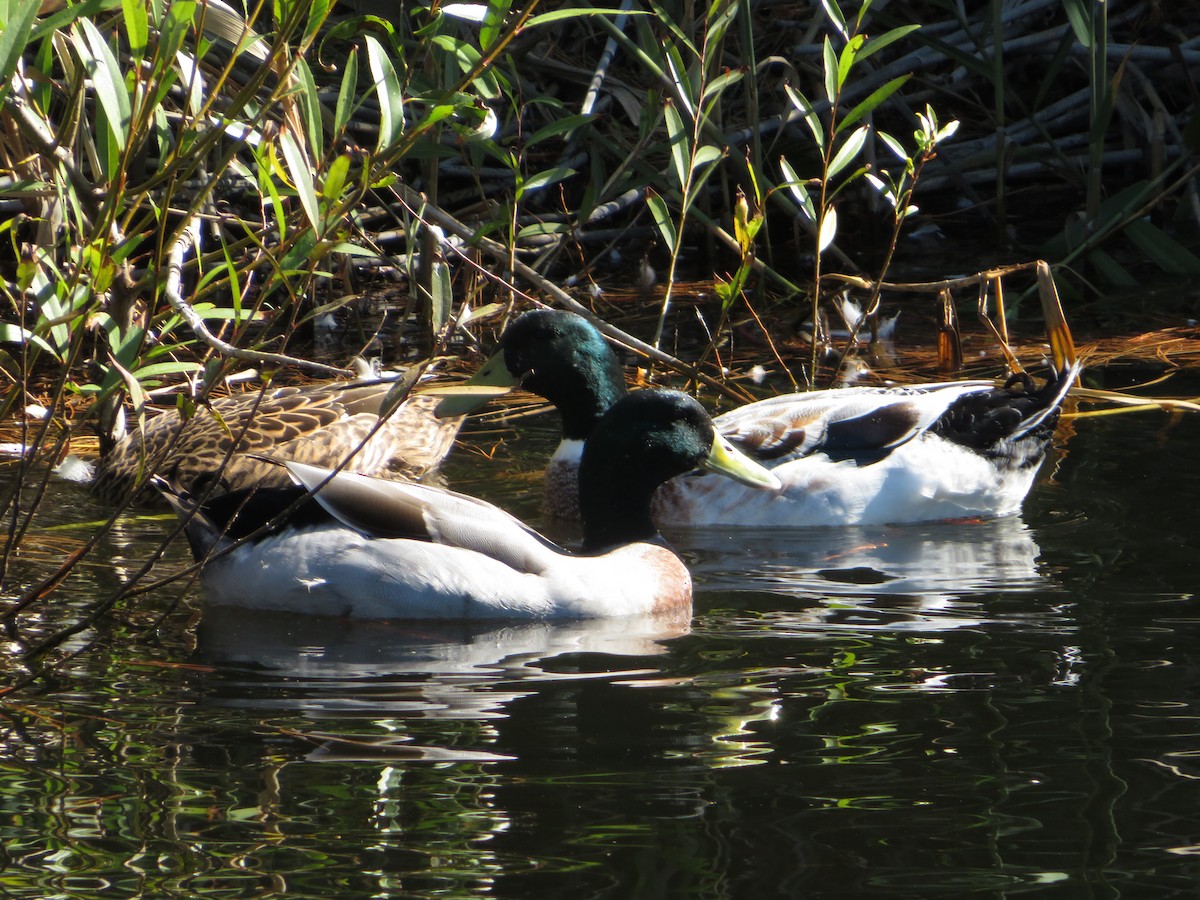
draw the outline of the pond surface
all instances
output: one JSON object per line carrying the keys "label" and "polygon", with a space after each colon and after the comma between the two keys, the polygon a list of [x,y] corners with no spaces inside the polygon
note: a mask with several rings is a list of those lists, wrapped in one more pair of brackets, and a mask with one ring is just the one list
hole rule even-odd
{"label": "pond surface", "polygon": [[[147,630],[182,592],[165,590],[83,636],[100,644],[68,665],[50,692],[16,694],[0,711],[0,892],[9,897],[297,897],[1005,897],[1195,897],[1200,874],[1200,625],[1196,601],[1200,418],[1152,413],[1077,420],[1067,427],[1021,518],[970,524],[674,536],[697,575],[696,611],[690,628],[670,633],[643,621],[474,628],[203,613],[194,589],[158,627]],[[455,455],[450,481],[531,516],[552,422],[541,418],[521,435],[476,433]],[[98,564],[56,595],[67,606],[101,597],[158,542],[170,520],[132,519],[108,541]],[[53,488],[63,521],[96,519],[104,511],[70,486]]]}

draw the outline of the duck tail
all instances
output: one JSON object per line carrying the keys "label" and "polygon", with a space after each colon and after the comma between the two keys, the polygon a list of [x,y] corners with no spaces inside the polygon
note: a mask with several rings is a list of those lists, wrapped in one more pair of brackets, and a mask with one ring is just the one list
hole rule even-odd
{"label": "duck tail", "polygon": [[196,562],[200,562],[222,549],[230,542],[218,525],[209,518],[204,509],[193,494],[160,476],[155,475],[150,478],[151,485],[158,490],[180,519],[184,521],[184,532]]}
{"label": "duck tail", "polygon": [[1071,387],[1076,384],[1083,367],[1080,361],[1076,360],[1065,363],[1054,371],[1045,384],[1038,392],[1040,402],[1037,407],[1014,431],[1009,440],[1016,439],[1045,424],[1053,427],[1052,417],[1057,418],[1061,407]]}

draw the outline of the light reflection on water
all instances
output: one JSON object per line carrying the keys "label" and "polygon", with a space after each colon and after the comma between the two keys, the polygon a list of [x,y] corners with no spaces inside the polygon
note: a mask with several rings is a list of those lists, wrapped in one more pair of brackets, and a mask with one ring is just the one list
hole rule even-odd
{"label": "light reflection on water", "polygon": [[[122,623],[47,697],[22,696],[3,711],[0,816],[9,886],[30,896],[89,896],[105,881],[130,896],[377,895],[788,896],[953,896],[1026,892],[1059,896],[1191,896],[1200,869],[1195,860],[1194,789],[1200,774],[1200,672],[1195,607],[1196,420],[1086,421],[1019,517],[992,522],[734,535],[697,532],[673,535],[697,576],[696,614],[688,627],[642,622],[478,626],[327,622],[221,611],[191,626],[177,616],[153,640]],[[468,456],[451,475],[530,514],[544,439],[507,447],[520,477],[494,485],[495,470]],[[162,523],[138,520],[117,532],[111,554],[132,563]],[[81,603],[112,588],[114,573],[96,570],[64,602]]]}

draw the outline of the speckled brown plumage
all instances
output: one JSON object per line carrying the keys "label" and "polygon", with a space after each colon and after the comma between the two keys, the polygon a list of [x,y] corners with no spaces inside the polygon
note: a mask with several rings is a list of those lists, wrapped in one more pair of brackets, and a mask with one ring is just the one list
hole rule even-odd
{"label": "speckled brown plumage", "polygon": [[[223,486],[231,490],[256,486],[282,486],[292,483],[283,468],[246,455],[256,453],[318,465],[336,466],[366,439],[379,420],[379,411],[392,382],[276,388],[261,395],[254,393],[217,399],[185,423],[173,408],[147,420],[144,431],[124,435],[98,463],[92,489],[97,496],[110,503],[124,502],[150,474],[161,474],[186,490],[195,487],[197,480],[220,474]],[[353,457],[345,470],[364,474],[419,478],[435,468],[450,450],[463,418],[438,419],[432,413],[439,399],[415,393],[393,412]],[[235,439],[242,437],[222,470],[221,465]]]}

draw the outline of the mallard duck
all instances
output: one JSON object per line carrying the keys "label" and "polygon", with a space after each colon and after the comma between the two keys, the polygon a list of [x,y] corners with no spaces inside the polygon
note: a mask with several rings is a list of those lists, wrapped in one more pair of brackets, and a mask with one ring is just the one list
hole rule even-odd
{"label": "mallard duck", "polygon": [[[435,417],[436,397],[413,393],[379,425],[381,408],[394,382],[377,380],[308,386],[291,386],[215,399],[207,406],[201,406],[186,423],[173,407],[148,420],[143,430],[128,432],[102,451],[90,489],[101,499],[114,504],[125,501],[151,472],[161,473],[185,490],[196,488],[198,480],[219,474],[223,488],[231,490],[253,487],[282,487],[292,484],[285,470],[252,454],[259,454],[334,467],[362,445],[345,470],[370,475],[389,473],[417,479],[436,467],[451,449],[464,417]],[[222,469],[232,443],[239,438],[236,449]]]}
{"label": "mallard duck", "polygon": [[[660,525],[778,527],[881,524],[1007,515],[1018,511],[1046,452],[1065,394],[1079,369],[1071,365],[1037,389],[1026,376],[1010,378],[1003,386],[980,380],[886,388],[854,387],[785,395],[745,405],[715,418],[718,431],[751,458],[773,471],[785,486],[779,493],[758,493],[718,479],[686,475],[666,483],[655,498],[654,517]],[[596,329],[583,316],[541,308],[517,317],[501,337],[499,350],[469,382],[478,385],[518,385],[551,401],[562,415],[563,439],[548,464],[545,480],[547,514],[572,517],[580,449],[598,415],[627,392],[617,358]],[[480,405],[481,401],[451,396],[438,411],[458,415]]]}
{"label": "mallard duck", "polygon": [[[705,410],[694,400],[675,391],[649,390],[622,399],[597,422],[582,455],[578,477],[584,544],[580,556],[565,552],[510,515],[479,499],[426,485],[388,481],[295,462],[284,463],[297,487],[226,494],[197,508],[188,495],[166,489],[167,498],[188,521],[186,532],[197,560],[207,560],[201,576],[206,600],[213,604],[357,618],[484,619],[574,618],[641,615],[690,616],[691,580],[686,568],[659,538],[649,514],[652,493],[664,480],[701,465],[755,487],[777,489],[779,480],[721,440]],[[302,504],[280,523],[256,537],[258,530],[298,501]],[[304,503],[305,491],[315,491],[315,502]]]}

